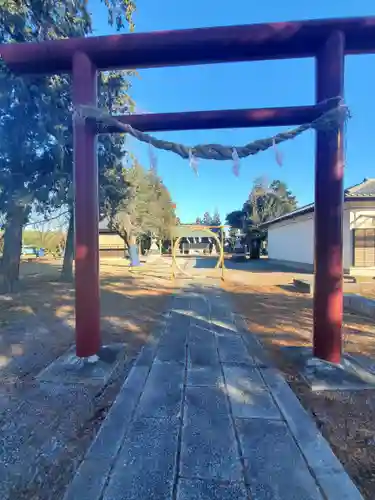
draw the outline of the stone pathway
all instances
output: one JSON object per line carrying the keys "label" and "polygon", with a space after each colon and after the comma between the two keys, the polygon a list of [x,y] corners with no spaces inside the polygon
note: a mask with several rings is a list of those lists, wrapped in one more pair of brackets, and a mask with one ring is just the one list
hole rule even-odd
{"label": "stone pathway", "polygon": [[176,298],[166,320],[165,330],[143,349],[124,384],[113,406],[66,493],[65,500],[235,500],[253,499],[258,500],[361,500],[361,496],[313,422],[278,371],[269,366],[263,350],[254,337],[247,333],[242,318],[233,315],[227,298],[218,287],[198,287],[193,284]]}

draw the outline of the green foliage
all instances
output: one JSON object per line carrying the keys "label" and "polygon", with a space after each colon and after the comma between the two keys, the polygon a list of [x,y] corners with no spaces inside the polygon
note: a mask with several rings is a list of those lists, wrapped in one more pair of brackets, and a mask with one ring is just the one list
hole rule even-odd
{"label": "green foliage", "polygon": [[[6,215],[5,225],[3,271],[9,267],[7,260],[11,255],[14,266],[13,276],[17,275],[17,259],[13,256],[20,252],[20,230],[15,227],[27,222],[32,207],[41,213],[47,215],[63,205],[71,206],[73,202],[72,186],[73,158],[71,80],[70,75],[45,76],[14,75],[1,63],[0,72],[0,108],[2,112],[0,118],[0,212]],[[0,43],[36,42],[69,37],[87,36],[92,33],[92,25],[87,0],[0,0]],[[110,196],[122,198],[125,187],[116,180],[125,151],[125,136],[100,137],[99,164],[100,197],[102,206]],[[99,74],[99,104],[110,111],[132,112],[134,104],[128,95],[132,73],[115,71]],[[131,0],[103,0],[108,9],[110,24],[115,24],[119,31],[127,24],[133,29],[132,15],[136,4]]]}
{"label": "green foliage", "polygon": [[207,210],[207,212],[205,212],[203,216],[202,223],[204,225],[211,225],[211,221],[212,219],[210,214]]}
{"label": "green foliage", "polygon": [[236,210],[227,214],[226,221],[232,228],[239,229],[244,229],[257,230],[258,226],[279,216],[289,213],[297,208],[297,202],[296,198],[288,188],[286,184],[278,180],[274,180],[269,186],[265,185],[262,179],[256,179],[248,198],[244,204],[242,210]]}
{"label": "green foliage", "polygon": [[220,226],[221,222],[220,215],[217,209],[215,209],[215,213],[211,216],[211,214],[207,211],[204,213],[203,218],[198,217],[196,220],[196,224],[200,225],[213,226]]}
{"label": "green foliage", "polygon": [[133,31],[134,27],[133,19],[133,15],[136,9],[135,2],[132,0],[100,0],[104,2],[108,9],[108,22],[111,26],[116,25],[117,30],[120,30],[125,27],[126,24],[128,24],[131,31]]}
{"label": "green foliage", "polygon": [[[0,210],[7,212],[7,204],[16,202],[25,206],[35,202],[40,211],[52,210],[64,203],[72,203],[72,118],[71,79],[69,75],[49,76],[14,76],[3,67],[0,73],[0,104],[2,111],[0,122]],[[0,43],[33,41],[89,35],[93,30],[86,0],[35,0],[31,2],[19,0],[8,0],[0,3]],[[128,94],[132,72],[111,71],[99,75],[99,105],[110,111],[131,112],[135,106]],[[124,154],[125,136],[100,137],[99,169],[101,173],[100,184],[105,184],[106,176],[104,172],[108,165],[115,169],[120,156]],[[135,2],[128,0],[104,0],[110,14],[115,16],[111,22],[121,29],[127,21],[133,30],[132,15],[135,9]]]}
{"label": "green foliage", "polygon": [[221,224],[221,220],[220,215],[217,209],[215,209],[215,211],[211,219],[211,225],[216,226],[220,226]]}
{"label": "green foliage", "polygon": [[123,182],[126,187],[126,192],[120,203],[113,204],[109,201],[104,214],[107,218],[111,229],[115,231],[123,238],[127,245],[133,244],[138,240],[144,236],[155,236],[161,239],[169,237],[171,227],[176,223],[175,210],[169,192],[160,179],[153,171],[146,171],[138,162],[134,162],[131,167],[122,171]]}
{"label": "green foliage", "polygon": [[47,251],[52,253],[56,251],[57,248],[63,248],[65,243],[66,234],[62,232],[58,231],[47,231],[27,230],[23,232],[23,244],[26,245],[35,246],[39,248],[43,248]]}
{"label": "green foliage", "polygon": [[261,179],[257,179],[254,183],[248,199],[244,205],[243,210],[246,215],[247,222],[251,225],[257,226],[292,211],[297,207],[297,200],[287,188],[286,184],[278,180],[273,181],[269,186],[265,186]]}
{"label": "green foliage", "polygon": [[242,210],[236,210],[231,212],[226,215],[226,223],[232,227],[230,228],[238,229],[242,229],[245,216],[244,211]]}

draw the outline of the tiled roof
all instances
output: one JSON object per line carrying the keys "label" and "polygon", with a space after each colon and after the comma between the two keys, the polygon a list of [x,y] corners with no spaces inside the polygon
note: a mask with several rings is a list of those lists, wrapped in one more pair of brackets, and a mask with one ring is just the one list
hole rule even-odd
{"label": "tiled roof", "polygon": [[[361,198],[361,199],[368,198],[375,198],[375,178],[368,178],[370,179],[365,179],[360,183],[345,189],[344,193],[345,201]],[[300,216],[301,215],[309,213],[314,212],[314,203],[312,203],[299,208],[294,211],[276,218],[261,225],[264,227],[267,227],[272,224]]]}
{"label": "tiled roof", "polygon": [[375,197],[375,178],[369,178],[371,179],[366,179],[362,182],[345,190],[345,198],[368,197]]}

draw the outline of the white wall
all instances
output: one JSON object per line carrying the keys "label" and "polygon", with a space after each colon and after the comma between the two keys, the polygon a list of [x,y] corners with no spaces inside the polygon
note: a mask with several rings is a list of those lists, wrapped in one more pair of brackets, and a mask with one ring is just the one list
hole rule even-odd
{"label": "white wall", "polygon": [[[313,264],[314,260],[314,214],[307,214],[272,225],[268,228],[268,254],[270,258],[287,261],[306,264]],[[344,269],[349,270],[353,265],[352,230],[358,228],[375,228],[375,211],[374,202],[346,202],[343,215],[343,263]]]}
{"label": "white wall", "polygon": [[314,260],[314,227],[313,214],[300,216],[295,219],[290,219],[270,226],[268,230],[268,254],[269,258],[307,264],[313,264]]}

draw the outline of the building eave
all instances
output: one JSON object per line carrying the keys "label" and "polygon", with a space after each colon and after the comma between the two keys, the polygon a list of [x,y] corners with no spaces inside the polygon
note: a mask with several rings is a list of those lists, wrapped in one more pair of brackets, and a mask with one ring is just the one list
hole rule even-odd
{"label": "building eave", "polygon": [[[259,226],[262,229],[266,229],[270,226],[292,219],[295,219],[301,216],[312,213],[314,212],[315,208],[314,204],[309,204],[294,211],[276,218],[270,221],[264,223]],[[363,203],[371,201],[375,201],[375,195],[353,195],[355,194],[347,196],[346,194],[344,201],[345,203],[352,202],[356,202]]]}

